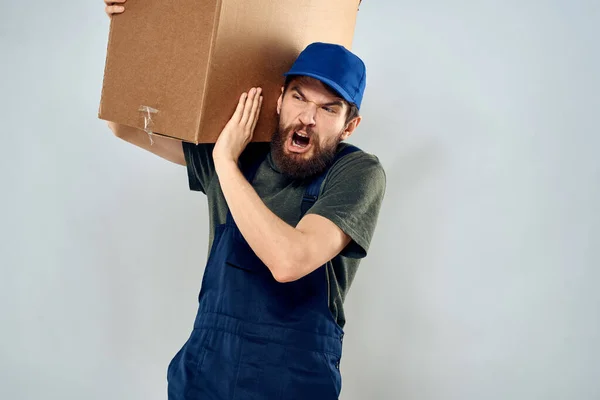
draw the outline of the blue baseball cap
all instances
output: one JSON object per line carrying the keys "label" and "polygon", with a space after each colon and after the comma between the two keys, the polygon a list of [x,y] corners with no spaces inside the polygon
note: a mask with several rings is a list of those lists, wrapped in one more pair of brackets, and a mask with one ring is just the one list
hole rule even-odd
{"label": "blue baseball cap", "polygon": [[366,84],[366,67],[363,61],[357,56],[341,45],[328,43],[316,42],[307,46],[299,55],[289,71],[284,74],[284,76],[296,75],[308,76],[317,79],[326,84],[336,91],[340,96],[350,103],[354,103],[359,109],[361,104]]}

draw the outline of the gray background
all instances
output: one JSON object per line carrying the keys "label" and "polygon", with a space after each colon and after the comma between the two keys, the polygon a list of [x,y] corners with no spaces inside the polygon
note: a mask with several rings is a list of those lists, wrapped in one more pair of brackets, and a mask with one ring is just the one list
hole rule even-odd
{"label": "gray background", "polygon": [[[364,120],[352,142],[379,156],[388,174],[388,190],[370,255],[363,263],[347,301],[348,320],[343,363],[343,400],[372,399],[575,399],[600,399],[600,294],[596,289],[600,275],[600,176],[598,123],[600,7],[598,1],[376,1],[365,1],[359,14],[354,50],[364,58],[370,70],[363,112]],[[109,22],[100,0],[68,2],[4,2],[0,32],[1,151],[0,306],[0,399],[165,399],[166,365],[190,332],[207,248],[207,208],[203,195],[188,191],[185,169],[117,140],[97,117]]]}

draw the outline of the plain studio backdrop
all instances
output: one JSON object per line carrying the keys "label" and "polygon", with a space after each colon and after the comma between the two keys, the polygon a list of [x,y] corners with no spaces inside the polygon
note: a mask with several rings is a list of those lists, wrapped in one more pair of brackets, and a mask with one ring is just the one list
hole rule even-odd
{"label": "plain studio backdrop", "polygon": [[[353,48],[368,65],[368,85],[362,113],[365,120],[350,141],[379,157],[386,170],[389,185],[369,257],[364,260],[346,302],[348,319],[343,360],[343,400],[386,399],[444,400],[565,399],[590,400],[600,398],[600,269],[600,133],[598,127],[600,6],[597,1],[475,1],[467,2],[363,1],[359,14]],[[0,33],[1,151],[0,310],[0,399],[166,399],[166,366],[190,333],[207,251],[208,227],[206,197],[188,190],[186,170],[118,140],[97,117],[109,24],[100,0],[68,2],[4,2]]]}

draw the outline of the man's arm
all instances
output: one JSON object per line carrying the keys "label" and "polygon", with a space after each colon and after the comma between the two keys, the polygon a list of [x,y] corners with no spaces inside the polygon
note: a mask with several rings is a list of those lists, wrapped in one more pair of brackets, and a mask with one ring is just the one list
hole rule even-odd
{"label": "man's arm", "polygon": [[337,255],[347,246],[351,239],[335,224],[322,216],[314,214],[309,214],[304,217],[295,228],[289,225],[269,210],[243,175],[234,161],[218,163],[217,172],[223,193],[233,217],[240,231],[250,246],[269,269],[276,280],[280,282],[288,282],[296,280],[310,273]]}
{"label": "man's arm", "polygon": [[165,159],[177,164],[185,166],[186,162],[184,156],[181,140],[166,137],[158,135],[152,135],[152,142],[149,136],[145,131],[135,128],[119,124],[112,122],[108,122],[108,126],[116,136],[126,141],[151,152]]}

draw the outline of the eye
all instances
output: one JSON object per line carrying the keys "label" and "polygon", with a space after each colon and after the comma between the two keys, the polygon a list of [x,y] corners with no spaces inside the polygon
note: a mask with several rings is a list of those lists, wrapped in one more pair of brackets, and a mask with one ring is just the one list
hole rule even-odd
{"label": "eye", "polygon": [[337,113],[337,110],[334,108],[325,106],[321,108],[323,109],[327,112],[331,114],[333,114]]}
{"label": "eye", "polygon": [[292,97],[297,100],[302,101],[303,101],[302,95],[301,97],[299,94],[293,94]]}

